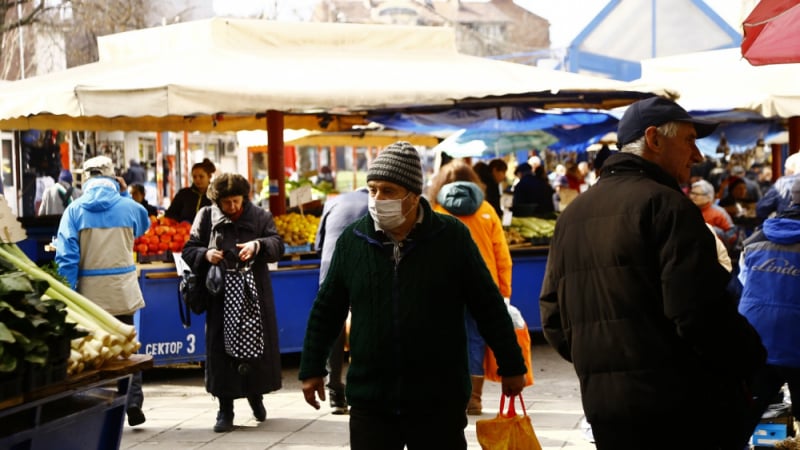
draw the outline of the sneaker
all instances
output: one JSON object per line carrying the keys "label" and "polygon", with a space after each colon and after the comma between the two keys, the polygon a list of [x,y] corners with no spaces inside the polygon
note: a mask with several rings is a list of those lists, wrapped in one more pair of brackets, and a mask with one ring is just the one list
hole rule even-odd
{"label": "sneaker", "polygon": [[229,432],[234,430],[233,419],[233,414],[226,414],[221,411],[218,411],[216,422],[212,430],[217,433]]}
{"label": "sneaker", "polygon": [[146,419],[140,407],[133,406],[126,409],[127,419],[129,426],[136,426],[145,423]]}
{"label": "sneaker", "polygon": [[345,396],[343,390],[331,388],[329,389],[330,405],[333,410],[331,414],[337,415],[341,415],[348,414],[348,407]]}

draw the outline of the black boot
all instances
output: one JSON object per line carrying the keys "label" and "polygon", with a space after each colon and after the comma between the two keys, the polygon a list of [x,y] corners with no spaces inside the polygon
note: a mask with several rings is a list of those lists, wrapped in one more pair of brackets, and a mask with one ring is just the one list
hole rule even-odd
{"label": "black boot", "polygon": [[258,422],[262,422],[266,420],[267,413],[265,407],[263,403],[263,398],[260,394],[255,396],[248,396],[247,399],[252,409],[255,418]]}
{"label": "black boot", "polygon": [[233,408],[233,398],[225,398],[219,397],[219,402],[220,408],[218,412],[216,422],[212,431],[219,433],[233,431],[234,427],[233,422],[234,415]]}

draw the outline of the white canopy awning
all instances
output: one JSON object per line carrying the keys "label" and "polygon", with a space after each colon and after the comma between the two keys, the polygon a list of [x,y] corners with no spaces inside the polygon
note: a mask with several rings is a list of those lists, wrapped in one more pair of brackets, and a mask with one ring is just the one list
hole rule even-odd
{"label": "white canopy awning", "polygon": [[346,129],[367,111],[392,110],[415,107],[448,107],[470,101],[472,107],[491,107],[501,99],[535,102],[537,107],[617,107],[652,94],[628,87],[627,83],[458,54],[455,48],[454,31],[448,28],[316,23],[284,23],[259,20],[217,18],[123,33],[99,38],[100,62],[6,84],[0,86],[0,128],[39,128],[133,130],[217,130],[266,129],[265,113],[270,110],[287,113],[285,128],[319,129],[330,117],[335,123],[327,129]]}
{"label": "white canopy awning", "polygon": [[778,117],[787,118],[800,115],[800,85],[796,82],[800,73],[800,64],[789,64],[753,66],[743,59],[739,48],[735,48],[642,60],[642,78],[631,83],[644,89],[649,85],[676,91],[680,95],[678,102],[689,111],[721,111],[739,109],[755,111],[766,117]]}

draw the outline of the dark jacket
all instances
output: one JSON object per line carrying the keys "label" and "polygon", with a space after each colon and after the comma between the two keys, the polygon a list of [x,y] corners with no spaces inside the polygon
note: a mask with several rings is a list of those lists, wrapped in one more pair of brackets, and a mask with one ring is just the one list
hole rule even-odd
{"label": "dark jacket", "polygon": [[348,401],[353,407],[385,412],[414,413],[424,410],[464,411],[471,391],[464,320],[465,306],[476,319],[480,332],[497,356],[501,375],[524,375],[526,369],[505,304],[466,227],[455,217],[434,213],[425,199],[421,197],[422,219],[397,249],[401,257],[397,265],[393,261],[394,244],[381,232],[376,232],[372,218],[368,214],[347,227],[339,237],[328,274],[321,286],[309,317],[299,372],[300,380],[327,374],[325,366],[328,353],[341,329],[350,307],[352,311],[350,335],[351,362],[347,374],[346,393]]}
{"label": "dark jacket", "polygon": [[786,175],[778,178],[772,187],[770,187],[761,199],[759,199],[756,205],[756,214],[759,219],[766,219],[772,212],[781,213],[790,206],[792,198],[791,189],[795,181],[800,179],[800,174],[794,174],[792,175]]}
{"label": "dark jacket", "polygon": [[131,164],[126,172],[123,177],[124,181],[129,185],[134,184],[144,184],[147,180],[146,169],[138,163],[136,164]]}
{"label": "dark jacket", "polygon": [[622,153],[608,157],[598,184],[579,196],[559,217],[552,240],[540,300],[544,336],[564,358],[573,362],[580,381],[584,410],[589,422],[632,423],[659,417],[659,427],[686,426],[718,419],[725,428],[714,432],[724,436],[732,425],[721,418],[739,406],[741,381],[749,378],[765,362],[765,352],[757,333],[737,311],[735,301],[726,290],[730,275],[717,261],[714,238],[706,226],[699,209],[682,193],[678,184],[658,166],[632,154]]}
{"label": "dark jacket", "polygon": [[157,216],[158,214],[158,208],[153,205],[149,204],[147,200],[143,199],[140,203],[147,211],[149,216]]}
{"label": "dark jacket", "polygon": [[554,207],[553,196],[555,192],[551,185],[545,180],[531,173],[526,175],[522,176],[513,189],[512,211],[514,216],[519,217],[528,217],[545,213],[554,212]]}
{"label": "dark jacket", "polygon": [[231,251],[225,261],[232,261],[238,252],[234,244],[257,240],[260,247],[254,261],[253,268],[259,294],[264,335],[265,353],[260,359],[250,362],[250,368],[246,375],[238,371],[239,361],[227,355],[224,348],[223,325],[223,299],[213,299],[206,312],[206,390],[214,396],[237,398],[271,392],[281,388],[281,368],[274,298],[267,263],[278,261],[284,252],[284,243],[277,231],[271,213],[248,202],[244,203],[242,216],[234,223],[215,205],[201,209],[192,227],[189,239],[183,248],[182,257],[196,274],[202,274],[204,280],[210,264],[205,257],[210,242],[217,242],[217,236],[221,237],[221,244],[218,248]]}
{"label": "dark jacket", "polygon": [[201,193],[193,186],[179,189],[169,206],[164,215],[179,222],[187,221],[185,222],[193,223],[195,216],[202,207],[213,205],[211,201],[205,194]]}

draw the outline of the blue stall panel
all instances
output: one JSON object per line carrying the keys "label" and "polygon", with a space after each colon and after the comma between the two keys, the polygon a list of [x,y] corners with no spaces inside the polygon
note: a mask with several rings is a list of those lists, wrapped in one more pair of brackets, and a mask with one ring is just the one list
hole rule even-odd
{"label": "blue stall panel", "polygon": [[307,321],[310,311],[318,290],[319,270],[318,264],[309,264],[305,263],[292,268],[281,268],[271,272],[271,278],[273,289],[277,319],[280,349],[281,353],[301,352],[305,334]]}
{"label": "blue stall panel", "polygon": [[138,352],[153,355],[153,362],[155,366],[182,363],[201,362],[205,360],[205,316],[192,314],[191,327],[185,329],[180,320],[179,278],[173,264],[152,264],[153,268],[147,268],[148,265],[140,265],[139,281],[146,304],[145,308],[141,309],[135,314],[134,319],[138,339],[142,345]]}
{"label": "blue stall panel", "polygon": [[542,331],[541,319],[538,301],[544,276],[547,259],[547,254],[521,255],[512,252],[512,289],[511,304],[517,307],[522,314],[530,331]]}

